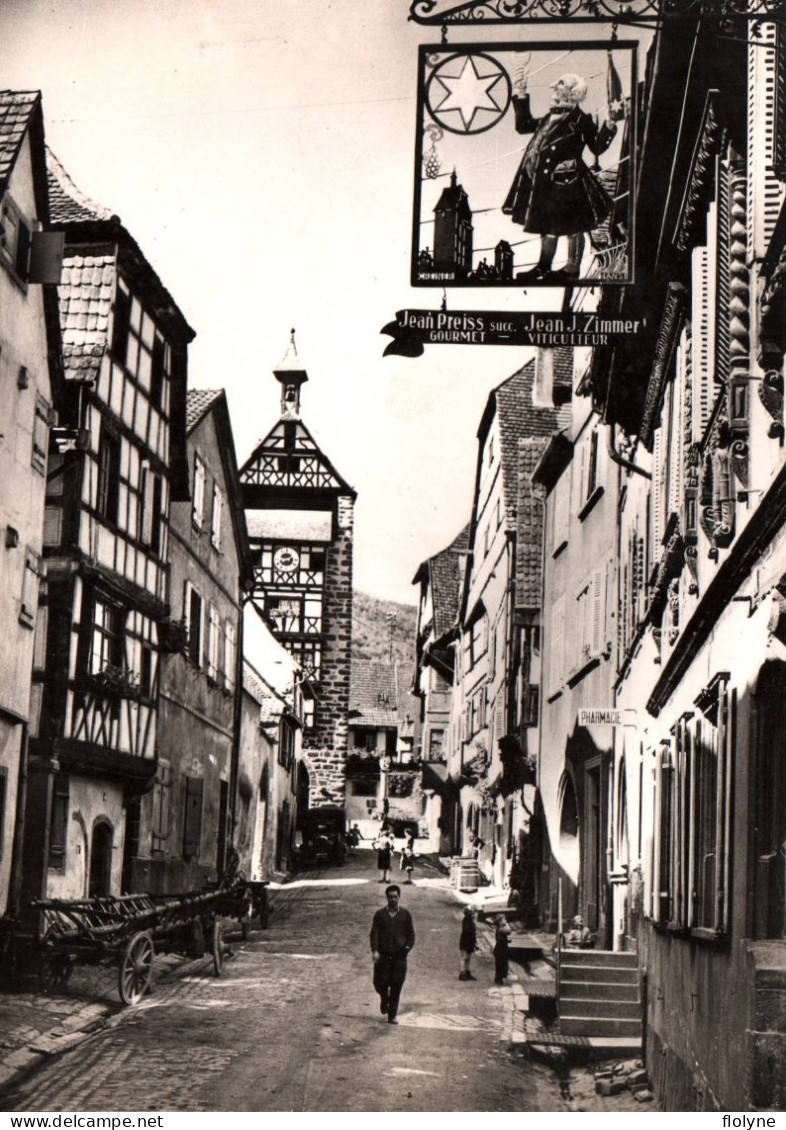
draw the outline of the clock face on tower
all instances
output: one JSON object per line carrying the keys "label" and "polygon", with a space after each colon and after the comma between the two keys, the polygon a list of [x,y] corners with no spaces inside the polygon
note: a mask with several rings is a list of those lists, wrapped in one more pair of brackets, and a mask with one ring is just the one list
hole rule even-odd
{"label": "clock face on tower", "polygon": [[274,551],[273,558],[273,565],[276,570],[283,573],[293,573],[298,567],[300,558],[298,550],[292,547],[280,546]]}

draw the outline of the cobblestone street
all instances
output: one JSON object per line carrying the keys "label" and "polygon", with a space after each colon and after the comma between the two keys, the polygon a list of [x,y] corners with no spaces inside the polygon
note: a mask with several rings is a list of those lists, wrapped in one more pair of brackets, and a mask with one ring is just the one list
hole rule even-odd
{"label": "cobblestone street", "polygon": [[141,1005],[109,1014],[105,1027],[74,1048],[34,1069],[2,1097],[5,1110],[80,1110],[423,1111],[570,1110],[550,1069],[513,1056],[509,1050],[514,1018],[514,989],[493,986],[493,965],[487,951],[476,958],[477,982],[457,981],[460,907],[438,871],[422,867],[415,885],[403,887],[403,903],[412,911],[418,936],[402,998],[399,1027],[391,1027],[381,1018],[372,984],[368,934],[372,912],[384,902],[370,855],[361,855],[342,869],[320,872],[282,889],[274,897],[270,928],[236,944],[220,981],[203,962],[156,963],[162,969],[151,997]]}

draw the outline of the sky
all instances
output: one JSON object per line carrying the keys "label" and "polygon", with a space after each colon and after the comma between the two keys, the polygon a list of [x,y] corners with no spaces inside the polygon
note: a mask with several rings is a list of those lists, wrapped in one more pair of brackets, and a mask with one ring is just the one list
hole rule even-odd
{"label": "sky", "polygon": [[[439,31],[408,21],[409,0],[3,0],[0,12],[4,88],[42,90],[47,142],[82,192],[120,216],[197,334],[189,353],[189,386],[227,389],[238,460],[241,464],[278,418],[280,389],[271,372],[286,352],[291,327],[309,378],[302,399],[302,419],[341,474],[356,490],[355,587],[378,597],[414,604],[418,595],[411,582],[420,562],[447,546],[470,517],[475,468],[477,427],[488,393],[532,356],[526,349],[501,346],[429,345],[421,358],[382,357],[388,340],[379,331],[402,308],[439,308],[443,291],[409,287],[417,105],[418,45],[439,42]],[[541,292],[534,303],[518,291],[448,290],[448,309],[559,309],[560,291]],[[511,40],[511,29],[451,30],[449,41]]]}

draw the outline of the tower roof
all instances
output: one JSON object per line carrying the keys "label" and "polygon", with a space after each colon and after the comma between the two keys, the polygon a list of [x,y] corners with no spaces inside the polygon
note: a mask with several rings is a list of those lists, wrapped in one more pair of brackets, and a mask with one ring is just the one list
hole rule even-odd
{"label": "tower roof", "polygon": [[303,381],[308,380],[306,369],[298,355],[295,339],[295,330],[293,327],[290,332],[290,339],[285,353],[280,363],[275,367],[273,371],[276,375],[280,374],[284,377],[288,378],[295,374],[301,376]]}

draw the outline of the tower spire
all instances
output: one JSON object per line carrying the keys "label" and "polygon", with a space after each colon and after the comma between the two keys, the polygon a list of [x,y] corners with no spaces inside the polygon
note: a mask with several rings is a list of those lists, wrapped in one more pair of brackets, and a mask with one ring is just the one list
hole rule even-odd
{"label": "tower spire", "polygon": [[299,417],[300,413],[301,385],[309,379],[306,370],[298,356],[295,340],[295,329],[291,328],[290,337],[287,349],[280,363],[273,371],[276,378],[281,385],[281,410],[282,416]]}

